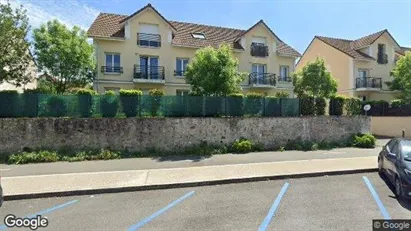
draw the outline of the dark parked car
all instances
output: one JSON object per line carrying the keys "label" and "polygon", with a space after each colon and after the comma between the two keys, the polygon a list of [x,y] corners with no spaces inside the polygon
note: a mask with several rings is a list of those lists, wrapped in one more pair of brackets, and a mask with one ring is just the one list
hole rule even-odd
{"label": "dark parked car", "polygon": [[398,138],[394,138],[387,143],[383,148],[378,157],[378,168],[379,172],[384,174],[394,186],[395,190],[395,193],[397,197],[411,198],[411,139]]}

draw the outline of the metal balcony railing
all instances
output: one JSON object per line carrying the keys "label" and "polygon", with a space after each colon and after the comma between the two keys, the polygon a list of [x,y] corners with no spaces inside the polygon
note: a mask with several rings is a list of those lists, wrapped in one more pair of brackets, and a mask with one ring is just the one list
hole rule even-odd
{"label": "metal balcony railing", "polygon": [[378,56],[377,61],[379,64],[387,64],[388,62],[388,56],[387,54],[379,53],[378,52],[377,58]]}
{"label": "metal balcony railing", "polygon": [[356,88],[382,88],[382,80],[381,78],[367,77],[365,78],[357,78],[356,81]]}
{"label": "metal balcony railing", "polygon": [[137,45],[151,47],[161,47],[161,36],[158,34],[139,33],[138,33],[137,34]]}
{"label": "metal balcony railing", "polygon": [[174,76],[184,76],[185,75],[185,71],[181,70],[174,70]]}
{"label": "metal balcony railing", "polygon": [[123,73],[123,67],[109,66],[101,66],[101,72],[104,73]]}
{"label": "metal balcony railing", "polygon": [[265,44],[259,43],[252,43],[251,46],[251,56],[260,57],[267,57],[269,54],[269,48]]}
{"label": "metal balcony railing", "polygon": [[289,77],[278,76],[278,82],[292,82],[292,78],[288,76]]}
{"label": "metal balcony railing", "polygon": [[158,66],[140,65],[134,65],[134,78],[137,79],[147,79],[160,80],[164,80],[165,76],[165,71],[163,66]]}
{"label": "metal balcony railing", "polygon": [[254,72],[249,74],[249,84],[252,85],[268,85],[275,86],[276,82],[275,74],[269,73],[260,73]]}

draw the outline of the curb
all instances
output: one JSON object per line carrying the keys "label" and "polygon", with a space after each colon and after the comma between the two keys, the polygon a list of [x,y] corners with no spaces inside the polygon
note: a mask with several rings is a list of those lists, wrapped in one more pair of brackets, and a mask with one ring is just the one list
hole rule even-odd
{"label": "curb", "polygon": [[365,169],[345,170],[321,172],[295,174],[285,175],[267,176],[259,177],[237,178],[220,180],[208,181],[195,182],[179,183],[156,185],[133,186],[129,187],[108,188],[96,189],[75,190],[71,191],[52,192],[28,194],[11,195],[3,196],[4,201],[31,199],[54,197],[60,197],[75,196],[99,194],[128,192],[139,191],[155,190],[190,187],[207,186],[226,184],[242,183],[264,181],[286,179],[304,178],[315,177],[339,175],[343,175],[365,173],[377,172],[379,170],[376,168]]}

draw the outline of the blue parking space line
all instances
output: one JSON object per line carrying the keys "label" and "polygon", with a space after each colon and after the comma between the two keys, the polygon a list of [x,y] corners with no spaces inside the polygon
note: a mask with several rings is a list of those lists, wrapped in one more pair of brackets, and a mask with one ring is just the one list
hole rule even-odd
{"label": "blue parking space line", "polygon": [[134,231],[142,227],[146,224],[160,215],[173,207],[179,203],[192,196],[195,192],[196,191],[191,191],[178,199],[172,202],[165,207],[159,210],[148,217],[133,225],[128,228],[127,231]]}
{"label": "blue parking space line", "polygon": [[[42,215],[50,213],[54,211],[68,206],[77,202],[79,201],[77,200],[71,200],[73,201],[66,202],[66,203],[55,206],[41,211],[37,213],[25,216],[24,218],[33,218],[39,215]],[[0,230],[4,230],[8,228],[5,224],[1,224],[3,225],[0,225]]]}
{"label": "blue parking space line", "polygon": [[287,181],[283,186],[281,190],[271,207],[267,215],[260,226],[258,230],[259,231],[265,231],[270,223],[272,218],[275,216],[275,213],[279,205],[289,186],[289,184]]}
{"label": "blue parking space line", "polygon": [[386,219],[391,219],[391,218],[388,212],[384,206],[372,184],[369,179],[365,176],[363,176],[363,179],[368,188],[377,204],[385,220]]}

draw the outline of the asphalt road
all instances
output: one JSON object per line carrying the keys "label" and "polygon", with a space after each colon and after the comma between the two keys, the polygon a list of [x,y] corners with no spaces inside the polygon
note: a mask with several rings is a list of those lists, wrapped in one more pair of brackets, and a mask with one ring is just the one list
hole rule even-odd
{"label": "asphalt road", "polygon": [[[40,230],[186,230],[368,230],[372,230],[372,219],[384,219],[383,213],[371,193],[364,180],[364,176],[370,181],[383,206],[392,219],[411,219],[411,201],[400,201],[396,199],[390,189],[377,173],[361,174],[281,180],[236,184],[135,192],[72,197],[38,199],[15,201],[6,201],[0,211],[0,219],[11,213],[21,218],[40,213],[49,220],[49,226]],[[0,225],[0,230],[5,227]]]}
{"label": "asphalt road", "polygon": [[373,156],[377,156],[381,148],[378,147],[374,149],[340,148],[341,149],[312,151],[308,152],[298,151],[272,152],[259,152],[244,154],[232,154],[214,155],[210,157],[191,157],[187,156],[179,157],[157,158],[143,158],[125,159],[105,161],[90,161],[69,163],[69,162],[46,163],[40,164],[14,165],[10,165],[0,164],[0,175],[3,177],[52,174],[91,172],[115,171],[136,170],[168,168],[193,167],[201,166],[241,164],[267,162],[286,161],[317,159],[340,158],[347,158]]}

